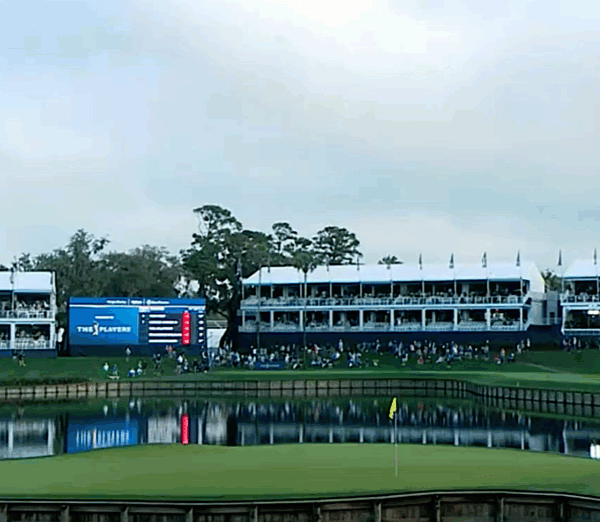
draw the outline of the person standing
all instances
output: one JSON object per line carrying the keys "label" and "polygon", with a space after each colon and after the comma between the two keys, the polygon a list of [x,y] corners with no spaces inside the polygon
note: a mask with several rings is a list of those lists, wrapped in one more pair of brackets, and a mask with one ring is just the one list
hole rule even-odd
{"label": "person standing", "polygon": [[131,350],[129,346],[127,346],[125,350],[126,358],[126,362],[129,362],[129,358],[131,354]]}

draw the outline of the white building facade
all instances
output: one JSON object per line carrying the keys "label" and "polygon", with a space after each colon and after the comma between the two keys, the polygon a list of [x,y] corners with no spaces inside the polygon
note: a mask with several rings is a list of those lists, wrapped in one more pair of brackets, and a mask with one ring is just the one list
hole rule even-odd
{"label": "white building facade", "polygon": [[8,272],[0,272],[0,356],[10,356],[13,350],[24,351],[29,355],[38,356],[56,356],[56,315],[57,309],[55,275],[49,272]]}
{"label": "white building facade", "polygon": [[596,260],[577,260],[562,273],[562,289],[560,300],[563,313],[561,329],[563,336],[600,336],[600,274]]}
{"label": "white building facade", "polygon": [[286,334],[290,342],[298,342],[329,339],[334,342],[336,337],[360,340],[398,338],[425,334],[430,337],[442,334],[447,338],[492,336],[523,338],[532,327],[549,326],[544,279],[534,263],[511,264],[424,266],[403,264],[399,265],[353,265],[322,267],[305,274],[292,267],[263,268],[243,282],[240,335],[242,345],[270,345],[269,338],[276,343],[282,343]]}

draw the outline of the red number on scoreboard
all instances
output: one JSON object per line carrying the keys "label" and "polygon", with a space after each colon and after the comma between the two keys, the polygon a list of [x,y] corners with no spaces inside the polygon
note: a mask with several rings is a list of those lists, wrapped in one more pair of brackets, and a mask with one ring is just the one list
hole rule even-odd
{"label": "red number on scoreboard", "polygon": [[187,311],[182,314],[182,345],[190,345],[190,315]]}

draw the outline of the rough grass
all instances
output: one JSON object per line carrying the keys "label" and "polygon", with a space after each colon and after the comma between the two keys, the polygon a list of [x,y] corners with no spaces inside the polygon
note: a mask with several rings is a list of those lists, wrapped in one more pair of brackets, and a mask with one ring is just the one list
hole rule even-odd
{"label": "rough grass", "polygon": [[[227,380],[231,381],[262,380],[330,379],[397,378],[463,379],[479,384],[580,390],[585,391],[600,391],[600,351],[585,351],[577,353],[555,352],[532,352],[522,356],[517,363],[498,366],[491,361],[476,360],[456,362],[449,368],[444,365],[424,365],[410,364],[402,367],[399,360],[390,356],[369,356],[371,360],[378,360],[378,367],[371,366],[365,369],[349,369],[339,365],[331,369],[308,369],[300,371],[254,371],[220,368],[204,374],[175,375],[175,361],[169,360],[163,361],[164,373],[160,380],[194,381],[199,380]],[[94,357],[63,357],[54,359],[27,359],[25,368],[20,367],[11,359],[0,359],[0,385],[26,380],[32,383],[51,378],[67,378],[100,381],[107,380],[101,367],[104,361],[118,365],[122,380],[129,380],[125,375],[128,368],[136,365],[140,357],[132,357],[127,364],[124,357],[103,358]],[[155,380],[151,358],[144,358],[148,366],[144,380]]]}

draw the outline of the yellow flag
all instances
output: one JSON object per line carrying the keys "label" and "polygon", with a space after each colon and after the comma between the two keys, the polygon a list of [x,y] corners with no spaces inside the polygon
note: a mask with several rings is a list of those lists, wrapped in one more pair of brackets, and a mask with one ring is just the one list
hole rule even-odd
{"label": "yellow flag", "polygon": [[390,407],[389,413],[389,417],[392,421],[393,419],[397,409],[397,402],[396,398],[393,398]]}

